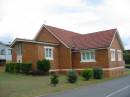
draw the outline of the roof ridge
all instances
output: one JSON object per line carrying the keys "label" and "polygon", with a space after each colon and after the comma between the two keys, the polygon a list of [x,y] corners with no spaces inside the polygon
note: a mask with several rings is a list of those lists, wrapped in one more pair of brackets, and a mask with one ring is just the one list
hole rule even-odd
{"label": "roof ridge", "polygon": [[113,28],[111,29],[102,30],[98,31],[89,33],[83,34],[81,35],[86,35],[98,33],[102,33],[102,32],[106,33],[107,31],[116,30],[117,30],[117,28]]}
{"label": "roof ridge", "polygon": [[43,24],[45,25],[43,26],[49,27],[56,28],[54,29],[59,29],[64,31],[73,33],[81,35],[80,34],[80,33],[69,30],[68,30],[61,28],[53,26]]}

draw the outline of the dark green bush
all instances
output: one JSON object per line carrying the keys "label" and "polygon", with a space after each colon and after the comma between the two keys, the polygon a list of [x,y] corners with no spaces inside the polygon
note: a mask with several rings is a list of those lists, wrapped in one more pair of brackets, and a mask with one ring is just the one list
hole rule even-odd
{"label": "dark green bush", "polygon": [[15,63],[7,63],[6,66],[5,71],[10,73],[14,73],[15,71]]}
{"label": "dark green bush", "polygon": [[101,68],[94,68],[94,72],[93,70],[94,75],[94,79],[102,79],[103,77],[103,69]]}
{"label": "dark green bush", "polygon": [[126,68],[130,69],[130,65],[125,65],[125,69]]}
{"label": "dark green bush", "polygon": [[75,83],[77,81],[78,77],[76,71],[72,70],[71,70],[69,71],[68,72],[67,79],[69,83]]}
{"label": "dark green bush", "polygon": [[25,73],[26,74],[30,72],[32,68],[32,63],[21,63],[21,69],[22,73]]}
{"label": "dark green bush", "polygon": [[10,72],[10,64],[8,62],[5,67],[5,72]]}
{"label": "dark green bush", "polygon": [[58,75],[56,73],[52,73],[51,76],[50,80],[51,78],[50,84],[54,86],[56,86],[59,82]]}
{"label": "dark green bush", "polygon": [[130,51],[129,50],[127,51],[128,50],[124,51],[123,55],[124,61],[125,59],[125,64],[130,64]]}
{"label": "dark green bush", "polygon": [[93,77],[93,69],[91,68],[89,68],[85,70],[82,72],[82,77],[86,80],[88,80]]}
{"label": "dark green bush", "polygon": [[30,72],[32,68],[32,64],[30,63],[7,63],[6,66],[5,71],[11,73],[21,73],[19,72],[25,73],[29,73]]}
{"label": "dark green bush", "polygon": [[44,73],[48,73],[50,69],[51,65],[50,66],[50,61],[45,59],[44,60],[40,60],[37,62],[37,66],[38,70],[40,70],[44,72]]}
{"label": "dark green bush", "polygon": [[11,73],[15,73],[15,63],[10,63],[10,67],[9,72]]}
{"label": "dark green bush", "polygon": [[15,73],[20,73],[21,69],[21,67],[22,63],[15,63]]}

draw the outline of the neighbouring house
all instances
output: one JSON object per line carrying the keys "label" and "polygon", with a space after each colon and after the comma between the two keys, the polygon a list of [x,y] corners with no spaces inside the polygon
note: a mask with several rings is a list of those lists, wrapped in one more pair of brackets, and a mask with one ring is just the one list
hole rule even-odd
{"label": "neighbouring house", "polygon": [[8,62],[12,61],[12,58],[11,49],[9,45],[10,44],[5,44],[0,42],[0,66],[2,66],[7,62]]}
{"label": "neighbouring house", "polygon": [[105,78],[106,77],[113,77],[122,75],[124,72],[124,62],[122,57],[122,53],[124,49],[121,39],[117,30],[118,29],[113,29],[86,34],[81,34],[50,26],[47,25],[43,25],[33,40],[23,39],[16,38],[12,43],[11,45],[12,49],[12,58],[14,62],[32,62],[33,64],[33,69],[37,69],[36,64],[38,60],[46,59],[50,60],[51,64],[51,70],[49,71],[64,72],[73,69],[77,71],[81,71],[87,68],[92,68],[99,67],[103,68]]}

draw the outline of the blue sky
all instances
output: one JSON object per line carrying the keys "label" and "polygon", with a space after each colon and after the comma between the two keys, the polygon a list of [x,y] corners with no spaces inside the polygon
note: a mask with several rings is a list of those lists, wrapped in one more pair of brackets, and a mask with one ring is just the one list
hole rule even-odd
{"label": "blue sky", "polygon": [[109,29],[113,28],[117,28],[119,32],[124,44],[126,49],[130,49],[129,38],[130,40],[130,26],[129,28],[130,22],[130,11],[127,9],[130,9],[130,0],[0,0],[0,41],[6,42],[11,41],[17,37],[22,38],[24,38],[33,39],[34,37],[37,33],[43,23],[54,26],[62,28],[84,34],[85,33],[89,33],[97,31]]}

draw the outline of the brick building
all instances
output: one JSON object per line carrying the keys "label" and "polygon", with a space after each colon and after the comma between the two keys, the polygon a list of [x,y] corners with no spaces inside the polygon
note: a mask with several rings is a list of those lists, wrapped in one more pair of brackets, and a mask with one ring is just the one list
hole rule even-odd
{"label": "brick building", "polygon": [[51,64],[51,71],[61,72],[65,72],[71,69],[74,69],[78,71],[81,71],[87,68],[92,67],[92,68],[99,67],[103,68],[104,74],[104,76],[109,77],[119,76],[123,74],[124,72],[124,62],[122,57],[122,53],[124,49],[123,45],[118,32],[117,29],[113,29],[87,34],[81,34],[50,26],[46,25],[43,25],[33,40],[23,39],[16,38],[12,43],[11,45],[12,49],[12,58],[14,62],[32,62],[33,64],[33,69],[36,69],[36,64],[37,60],[47,59],[50,60]]}

